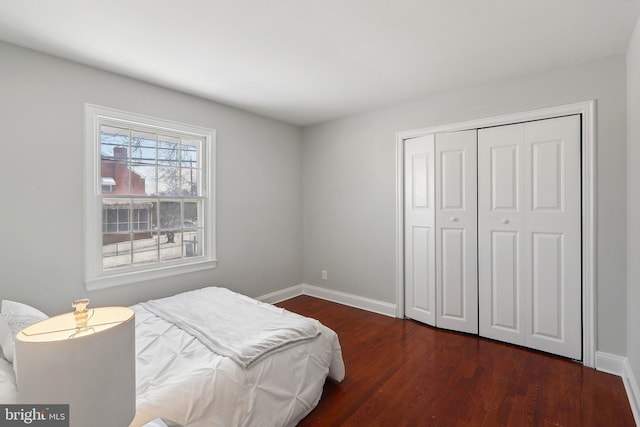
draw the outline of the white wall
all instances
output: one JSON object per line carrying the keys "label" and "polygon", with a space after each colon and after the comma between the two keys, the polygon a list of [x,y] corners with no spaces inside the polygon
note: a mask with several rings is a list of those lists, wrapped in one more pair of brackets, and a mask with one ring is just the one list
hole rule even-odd
{"label": "white wall", "polygon": [[[304,279],[306,283],[391,303],[395,301],[395,132],[402,131],[593,99],[597,99],[598,247],[598,310],[597,314],[598,350],[620,355],[626,354],[626,186],[625,56],[616,56],[604,60],[510,80],[456,90],[413,102],[305,128],[303,132],[303,213]],[[321,281],[321,269],[328,269],[328,281]]]}
{"label": "white wall", "polygon": [[[627,356],[633,371],[636,381],[640,381],[640,235],[640,19],[637,24],[627,52],[627,126],[628,132],[627,155],[627,262]],[[635,397],[640,399],[640,395]]]}
{"label": "white wall", "polygon": [[[51,314],[71,310],[70,302],[75,298],[90,297],[94,305],[127,304],[213,284],[226,286],[254,297],[302,282],[301,232],[301,132],[299,128],[237,110],[201,99],[6,44],[0,42],[0,149],[2,161],[0,168],[0,299],[15,299],[33,304]],[[100,291],[86,292],[83,281],[83,106],[86,102],[217,129],[217,242],[218,268],[212,270]]]}

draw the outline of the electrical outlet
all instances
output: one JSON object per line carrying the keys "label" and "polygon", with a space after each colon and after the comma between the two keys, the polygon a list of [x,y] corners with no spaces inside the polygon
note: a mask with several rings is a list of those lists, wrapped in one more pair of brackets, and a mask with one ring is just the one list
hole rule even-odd
{"label": "electrical outlet", "polygon": [[322,280],[327,280],[327,270],[322,270],[321,275]]}

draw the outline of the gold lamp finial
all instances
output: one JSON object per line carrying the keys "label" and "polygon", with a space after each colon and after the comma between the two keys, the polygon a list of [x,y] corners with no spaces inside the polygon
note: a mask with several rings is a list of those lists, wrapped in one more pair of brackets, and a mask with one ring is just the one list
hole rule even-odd
{"label": "gold lamp finial", "polygon": [[90,302],[89,298],[86,298],[73,301],[72,305],[75,309],[74,315],[76,324],[76,333],[83,331],[87,329],[88,317],[88,311],[87,307]]}

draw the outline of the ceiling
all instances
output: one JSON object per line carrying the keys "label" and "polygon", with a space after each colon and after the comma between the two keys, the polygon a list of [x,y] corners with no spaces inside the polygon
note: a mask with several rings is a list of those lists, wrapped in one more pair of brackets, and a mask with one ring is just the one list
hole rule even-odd
{"label": "ceiling", "polygon": [[161,0],[0,0],[0,40],[51,54],[209,99],[276,119],[303,126],[420,98],[448,89],[518,76],[624,53],[640,11],[640,0]]}

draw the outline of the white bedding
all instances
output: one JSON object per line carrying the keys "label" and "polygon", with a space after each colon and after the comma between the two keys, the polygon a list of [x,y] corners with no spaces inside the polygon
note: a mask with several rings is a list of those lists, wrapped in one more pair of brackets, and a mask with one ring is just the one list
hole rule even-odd
{"label": "white bedding", "polygon": [[242,366],[246,368],[263,357],[282,348],[298,342],[314,338],[320,334],[320,323],[316,320],[301,316],[231,291],[225,288],[209,287],[182,293],[174,296],[142,303],[142,307],[192,335],[213,352],[230,358]]}
{"label": "white bedding", "polygon": [[17,395],[16,380],[13,365],[0,356],[0,403],[5,404],[13,404],[18,402]]}
{"label": "white bedding", "polygon": [[[196,338],[185,331],[148,311],[142,304],[131,307],[136,311],[137,393],[137,414],[131,426],[141,426],[156,418],[161,418],[170,425],[199,427],[268,426],[294,426],[318,404],[327,375],[339,382],[344,378],[344,367],[337,334],[318,322],[321,333],[315,338],[301,341],[271,353],[245,368],[231,359],[212,352]],[[210,301],[211,309],[215,311],[215,301]]]}
{"label": "white bedding", "polygon": [[[136,350],[137,412],[131,426],[138,427],[161,417],[169,426],[214,427],[294,426],[318,404],[327,375],[337,381],[341,381],[345,374],[340,345],[336,333],[315,320],[321,333],[317,337],[279,348],[244,368],[231,359],[212,352],[196,338],[178,327],[155,315],[139,304],[132,307],[136,314]],[[8,404],[18,402],[13,365],[0,357],[0,403]],[[257,305],[271,306],[252,300]],[[215,308],[215,301],[210,302]]]}

